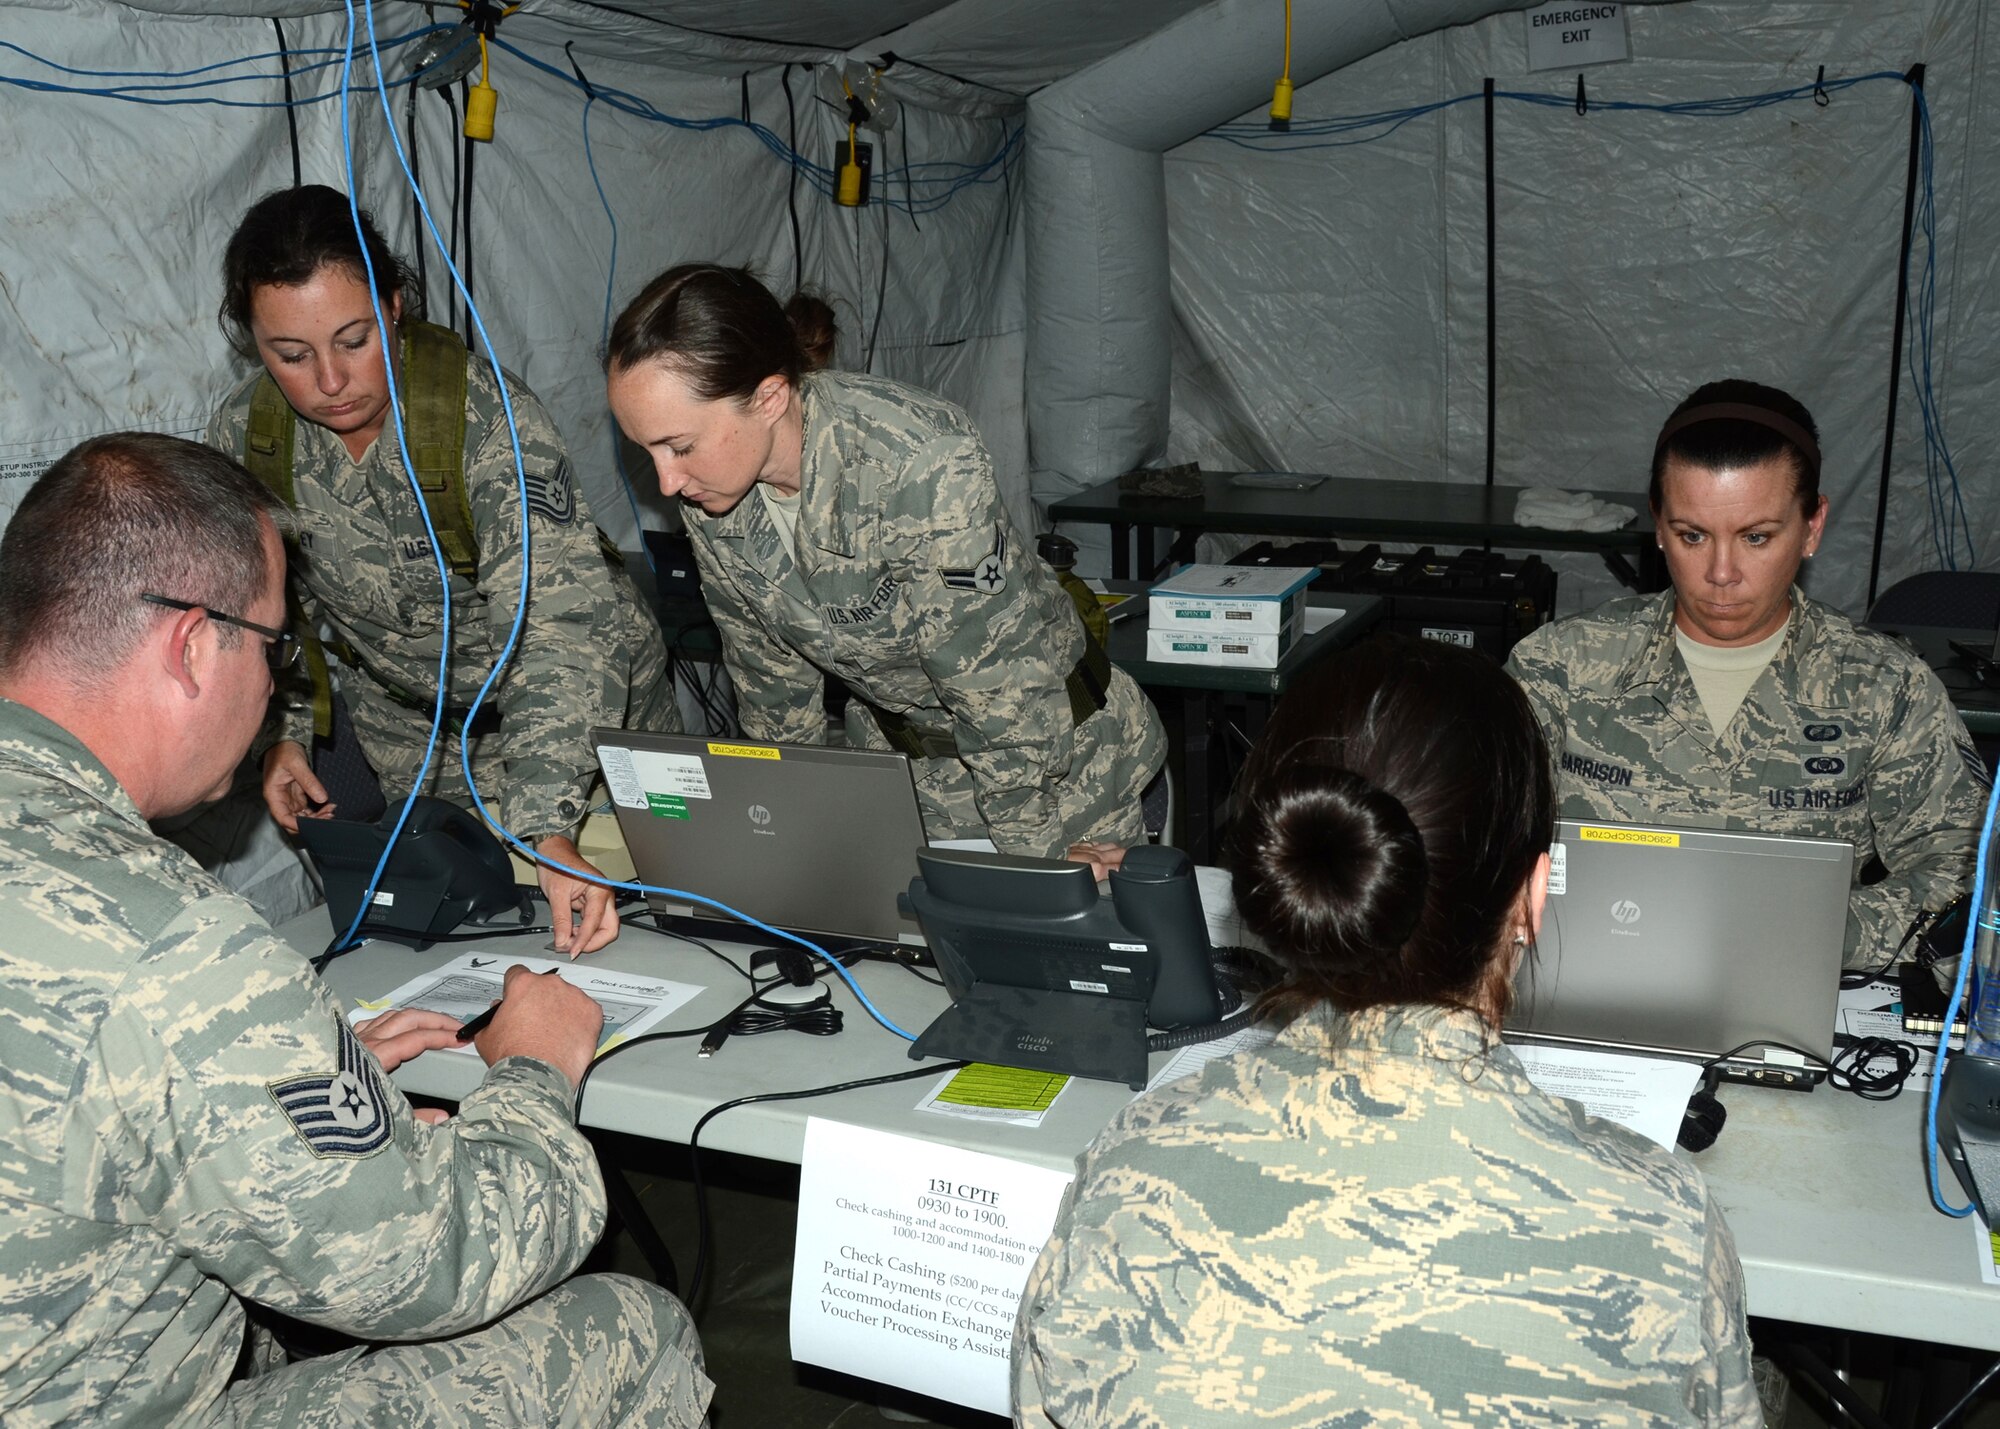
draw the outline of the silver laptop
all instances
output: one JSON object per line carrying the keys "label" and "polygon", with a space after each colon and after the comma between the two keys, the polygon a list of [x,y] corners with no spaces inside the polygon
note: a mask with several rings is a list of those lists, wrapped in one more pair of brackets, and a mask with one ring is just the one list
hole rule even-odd
{"label": "silver laptop", "polygon": [[[899,914],[897,900],[917,873],[916,852],[926,841],[907,756],[895,753],[655,734],[598,727],[591,733],[624,839],[640,883],[702,895],[780,928],[839,938],[921,943],[916,922]],[[655,912],[728,919],[705,905],[648,894]]]}
{"label": "silver laptop", "polygon": [[1831,1052],[1854,851],[1847,842],[1750,833],[1562,820],[1551,853],[1550,890],[1536,957],[1518,976],[1508,1036],[1710,1059],[1746,1043],[1782,1042],[1824,1058]]}

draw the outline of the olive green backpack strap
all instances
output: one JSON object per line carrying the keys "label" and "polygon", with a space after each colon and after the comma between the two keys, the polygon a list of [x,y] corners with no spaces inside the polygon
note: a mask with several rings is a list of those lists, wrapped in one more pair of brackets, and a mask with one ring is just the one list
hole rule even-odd
{"label": "olive green backpack strap", "polygon": [[259,377],[253,389],[241,461],[244,466],[289,508],[295,504],[292,473],[296,416],[293,409],[267,372]]}
{"label": "olive green backpack strap", "polygon": [[[295,506],[293,472],[296,415],[269,374],[261,375],[253,389],[242,455],[242,464],[288,508]],[[307,674],[312,687],[313,732],[322,738],[331,738],[333,721],[331,679],[324,650],[288,583],[288,613],[290,623],[301,642]],[[294,542],[287,537],[288,551]]]}
{"label": "olive green backpack strap", "polygon": [[468,581],[476,581],[480,557],[464,476],[466,427],[465,410],[469,353],[456,331],[415,320],[403,323],[403,403],[410,458],[444,557],[453,573]]}

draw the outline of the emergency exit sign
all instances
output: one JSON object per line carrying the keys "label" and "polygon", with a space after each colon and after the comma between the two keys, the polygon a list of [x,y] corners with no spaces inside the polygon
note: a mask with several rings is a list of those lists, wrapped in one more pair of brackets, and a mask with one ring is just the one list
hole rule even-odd
{"label": "emergency exit sign", "polygon": [[1526,10],[1528,70],[1563,69],[1629,59],[1629,47],[1624,4],[1590,3],[1585,0],[1553,0]]}

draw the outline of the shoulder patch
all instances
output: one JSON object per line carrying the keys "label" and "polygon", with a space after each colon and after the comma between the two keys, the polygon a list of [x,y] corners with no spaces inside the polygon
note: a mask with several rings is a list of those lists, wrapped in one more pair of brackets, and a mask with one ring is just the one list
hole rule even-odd
{"label": "shoulder patch", "polygon": [[952,588],[994,594],[1004,591],[1007,585],[1005,566],[1007,539],[1005,527],[997,528],[993,550],[968,569],[940,569],[939,574],[945,585]]}
{"label": "shoulder patch", "polygon": [[373,1060],[364,1052],[349,1025],[341,1023],[337,1070],[266,1084],[271,1096],[315,1157],[360,1159],[376,1153],[388,1142],[392,1123],[386,1092]]}
{"label": "shoulder patch", "polygon": [[542,477],[530,475],[527,481],[528,505],[530,512],[560,526],[568,526],[576,515],[576,506],[573,479],[566,456],[559,459],[553,471]]}

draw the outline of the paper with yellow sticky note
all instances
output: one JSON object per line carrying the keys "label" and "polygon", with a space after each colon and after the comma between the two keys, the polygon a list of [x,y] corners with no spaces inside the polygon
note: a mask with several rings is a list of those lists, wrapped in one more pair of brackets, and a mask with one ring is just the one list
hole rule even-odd
{"label": "paper with yellow sticky note", "polygon": [[975,1063],[945,1075],[927,1092],[915,1109],[967,1119],[1036,1127],[1070,1080],[1061,1074]]}

